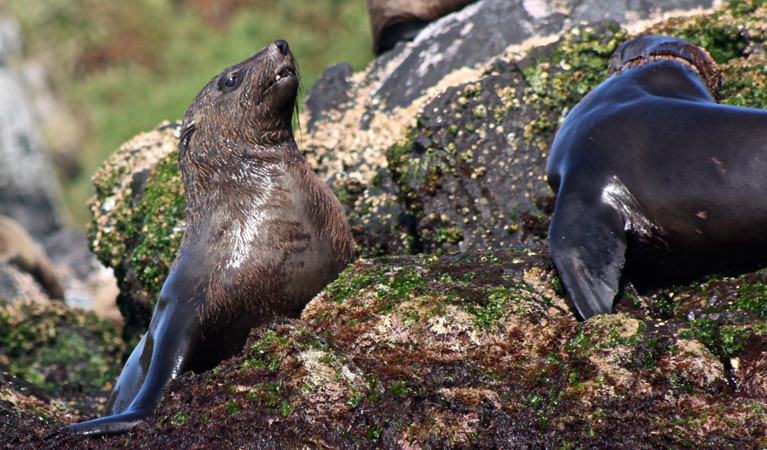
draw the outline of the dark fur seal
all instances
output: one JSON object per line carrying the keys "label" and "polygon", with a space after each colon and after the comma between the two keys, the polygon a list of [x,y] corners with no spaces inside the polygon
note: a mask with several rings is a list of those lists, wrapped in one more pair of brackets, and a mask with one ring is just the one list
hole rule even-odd
{"label": "dark fur seal", "polygon": [[148,330],[129,358],[114,389],[108,405],[110,416],[70,426],[74,430],[84,434],[107,434],[124,432],[154,412],[167,382],[185,371],[206,371],[241,349],[251,329],[278,314],[297,317],[307,302],[353,260],[353,241],[341,204],[325,184],[312,171],[293,140],[291,121],[299,84],[293,58],[285,41],[276,41],[243,62],[225,70],[203,87],[184,117],[179,145],[179,163],[185,187],[187,228],[171,271],[163,286]]}
{"label": "dark fur seal", "polygon": [[695,278],[714,271],[736,272],[764,265],[767,244],[767,111],[718,104],[715,100],[722,80],[715,63],[706,51],[684,40],[663,36],[647,36],[624,43],[611,58],[610,65],[615,74],[587,95],[568,115],[556,135],[546,167],[549,184],[558,195],[549,233],[550,254],[571,301],[583,318],[610,312],[623,276],[640,289]]}
{"label": "dark fur seal", "polygon": [[374,42],[374,52],[378,55],[392,48],[398,41],[411,40],[430,22],[462,8],[476,0],[367,0],[368,10]]}

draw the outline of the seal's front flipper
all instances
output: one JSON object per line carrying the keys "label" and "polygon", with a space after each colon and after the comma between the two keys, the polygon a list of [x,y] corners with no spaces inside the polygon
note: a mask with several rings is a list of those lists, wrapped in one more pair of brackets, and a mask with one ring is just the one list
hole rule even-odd
{"label": "seal's front flipper", "polygon": [[[121,394],[133,397],[125,410],[106,417],[68,426],[69,429],[84,435],[101,435],[121,433],[129,430],[146,418],[152,415],[162,396],[163,389],[167,383],[188,368],[189,358],[201,336],[198,317],[194,312],[190,313],[190,308],[177,294],[183,292],[179,286],[185,279],[179,279],[176,271],[173,271],[165,282],[157,304],[147,333],[126,365],[117,386],[122,385],[122,376],[133,377],[145,376],[138,392],[126,391]],[[125,386],[134,386],[136,380],[125,381]],[[116,403],[118,405],[128,400],[126,398]]]}
{"label": "seal's front flipper", "polygon": [[99,436],[123,433],[129,431],[144,419],[152,415],[152,410],[148,414],[133,411],[105,417],[75,424],[67,426],[66,428],[77,433],[87,436]]}
{"label": "seal's front flipper", "polygon": [[565,194],[557,200],[549,231],[549,246],[552,259],[569,297],[584,320],[594,315],[611,312],[614,299],[618,291],[621,273],[625,262],[626,241],[624,222],[620,213],[598,198],[594,201],[584,201],[581,196]]}

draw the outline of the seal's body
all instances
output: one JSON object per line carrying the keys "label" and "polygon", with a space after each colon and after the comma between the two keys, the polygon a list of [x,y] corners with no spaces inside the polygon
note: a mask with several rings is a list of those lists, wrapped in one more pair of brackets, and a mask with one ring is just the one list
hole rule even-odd
{"label": "seal's body", "polygon": [[164,284],[148,330],[127,361],[107,406],[110,416],[70,426],[82,434],[104,434],[124,432],[152,413],[168,381],[186,371],[205,371],[241,349],[251,329],[277,315],[298,316],[306,303],[339,273],[353,258],[353,241],[341,204],[326,185],[314,174],[294,142],[291,125],[298,84],[293,58],[285,41],[276,41],[249,59],[222,72],[204,87],[184,116],[179,146],[179,164],[185,186],[187,227],[172,269]]}
{"label": "seal's body", "polygon": [[554,140],[546,169],[549,184],[558,195],[549,233],[550,253],[570,299],[583,318],[610,312],[623,275],[636,283],[649,285],[700,276],[710,271],[739,270],[763,263],[767,241],[767,111],[716,104],[720,78],[714,62],[704,50],[685,41],[663,36],[648,36],[625,43],[612,55],[611,66],[618,72],[590,93],[567,115]]}
{"label": "seal's body", "polygon": [[460,9],[477,0],[367,0],[368,10],[374,42],[374,52],[378,55],[392,48],[398,41],[407,40],[412,40],[428,23]]}

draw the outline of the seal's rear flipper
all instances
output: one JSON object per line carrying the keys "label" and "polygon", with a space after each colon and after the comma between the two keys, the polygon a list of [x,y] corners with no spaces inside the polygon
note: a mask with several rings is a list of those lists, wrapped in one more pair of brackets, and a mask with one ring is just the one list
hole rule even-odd
{"label": "seal's rear flipper", "polygon": [[573,195],[562,198],[558,198],[549,231],[549,245],[551,256],[568,296],[584,320],[594,315],[611,312],[614,299],[618,292],[620,276],[625,262],[626,241],[623,220],[619,212],[600,202],[587,202]]}

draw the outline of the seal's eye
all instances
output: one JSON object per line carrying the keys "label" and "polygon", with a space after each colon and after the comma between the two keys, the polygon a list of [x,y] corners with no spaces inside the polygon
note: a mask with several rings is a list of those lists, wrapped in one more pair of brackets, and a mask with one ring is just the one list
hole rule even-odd
{"label": "seal's eye", "polygon": [[241,81],[241,77],[239,72],[232,72],[222,76],[219,80],[218,85],[219,90],[232,90],[238,87]]}
{"label": "seal's eye", "polygon": [[192,135],[196,129],[196,125],[193,120],[180,132],[179,149],[180,152],[184,153],[189,149],[190,142]]}

